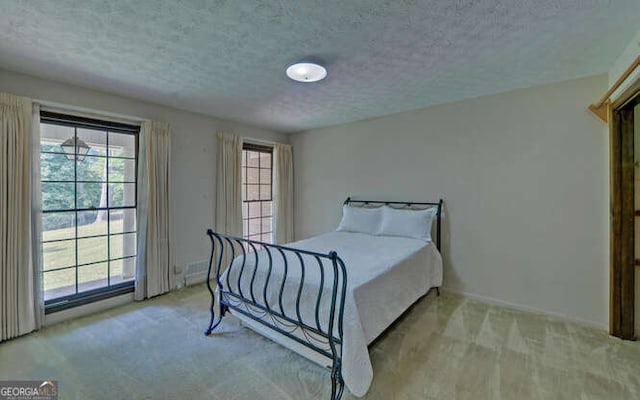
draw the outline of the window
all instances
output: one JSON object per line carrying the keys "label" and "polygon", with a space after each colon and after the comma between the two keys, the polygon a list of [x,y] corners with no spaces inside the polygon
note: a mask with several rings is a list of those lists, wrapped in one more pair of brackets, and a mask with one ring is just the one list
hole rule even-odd
{"label": "window", "polygon": [[136,174],[137,134],[140,127],[51,113],[42,111],[41,116],[41,141],[40,145],[42,216],[42,250],[44,293],[46,310],[50,312],[131,291],[135,275],[136,247]]}
{"label": "window", "polygon": [[242,166],[242,188],[243,210],[243,237],[250,239],[270,243],[272,242],[272,148],[245,143],[243,147]]}

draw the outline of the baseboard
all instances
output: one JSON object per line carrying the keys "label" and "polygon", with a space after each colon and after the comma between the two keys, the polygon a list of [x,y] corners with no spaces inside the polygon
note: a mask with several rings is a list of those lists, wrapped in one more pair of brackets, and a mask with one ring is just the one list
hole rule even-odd
{"label": "baseboard", "polygon": [[187,275],[184,280],[185,281],[185,285],[186,287],[190,287],[196,285],[206,282],[207,274],[207,272],[202,272],[204,273],[199,273]]}
{"label": "baseboard", "polygon": [[572,322],[600,330],[608,331],[608,326],[592,321],[573,317],[565,314],[545,310],[534,307],[524,305],[501,300],[486,296],[466,292],[458,291],[443,287],[441,291],[470,299],[486,303],[493,304],[512,309],[542,315],[553,318]]}

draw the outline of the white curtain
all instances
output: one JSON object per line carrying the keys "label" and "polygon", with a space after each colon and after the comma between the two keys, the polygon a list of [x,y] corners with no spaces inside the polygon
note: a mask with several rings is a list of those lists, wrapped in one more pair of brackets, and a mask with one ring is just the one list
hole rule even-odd
{"label": "white curtain", "polygon": [[278,244],[284,244],[294,241],[293,222],[293,165],[292,146],[284,144],[274,144],[274,169],[273,173],[274,207],[274,242]]}
{"label": "white curtain", "polygon": [[242,166],[242,159],[243,139],[235,134],[220,132],[217,133],[217,169],[216,192],[215,219],[215,228],[216,232],[236,236],[242,236],[243,232],[242,223],[242,194],[241,192],[242,180],[241,170]]}
{"label": "white curtain", "polygon": [[34,102],[32,108],[31,133],[31,149],[32,153],[31,164],[31,180],[32,184],[31,203],[31,255],[34,286],[35,329],[40,329],[44,322],[44,289],[42,259],[42,212],[41,189],[40,150],[41,135],[40,134],[40,105]]}
{"label": "white curtain", "polygon": [[0,92],[0,342],[27,333],[36,329],[34,295],[34,274],[31,261],[31,162],[32,157],[31,136],[32,102],[28,99]]}
{"label": "white curtain", "polygon": [[170,224],[170,132],[168,123],[153,121],[143,121],[139,137],[138,173],[137,242],[136,281],[134,298],[140,300],[168,292],[171,286],[170,267],[170,247],[171,243]]}

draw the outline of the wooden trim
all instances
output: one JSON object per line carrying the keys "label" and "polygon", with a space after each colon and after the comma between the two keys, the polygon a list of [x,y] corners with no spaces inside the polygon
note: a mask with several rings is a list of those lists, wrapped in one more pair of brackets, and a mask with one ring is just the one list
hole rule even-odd
{"label": "wooden trim", "polygon": [[612,109],[620,109],[624,107],[633,107],[639,103],[640,103],[640,76],[619,96],[615,100],[611,102]]}
{"label": "wooden trim", "polygon": [[631,74],[640,64],[640,54],[623,73],[613,85],[605,93],[600,99],[597,103],[589,105],[588,108],[591,112],[606,123],[610,120],[608,118],[608,114],[606,111],[606,106],[611,96]]}
{"label": "wooden trim", "polygon": [[609,102],[607,102],[599,106],[592,104],[588,106],[588,110],[593,114],[604,122],[607,123],[609,122],[609,117],[607,109],[608,107]]}

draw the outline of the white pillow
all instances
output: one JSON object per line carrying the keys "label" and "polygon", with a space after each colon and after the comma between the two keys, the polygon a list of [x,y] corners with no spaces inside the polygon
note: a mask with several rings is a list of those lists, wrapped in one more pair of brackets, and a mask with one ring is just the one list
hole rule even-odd
{"label": "white pillow", "polygon": [[423,210],[397,209],[384,205],[382,215],[382,222],[380,226],[380,230],[376,233],[377,235],[392,236],[396,236],[414,238],[426,241],[431,241],[431,233],[432,223],[436,213],[437,208],[431,208]]}
{"label": "white pillow", "polygon": [[342,219],[336,231],[356,232],[369,234],[373,235],[380,230],[380,226],[382,219],[382,207],[371,208],[365,207],[357,207],[346,205],[344,205]]}

